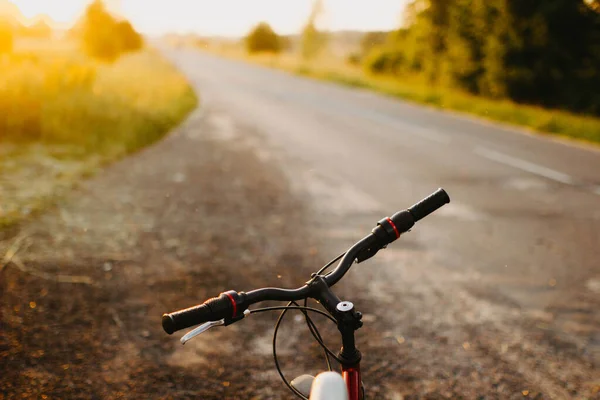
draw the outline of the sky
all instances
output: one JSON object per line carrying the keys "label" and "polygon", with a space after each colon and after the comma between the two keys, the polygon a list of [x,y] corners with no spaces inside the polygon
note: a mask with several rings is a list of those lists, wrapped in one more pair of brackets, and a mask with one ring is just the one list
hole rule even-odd
{"label": "sky", "polygon": [[[105,0],[110,6],[132,22],[138,30],[148,34],[160,34],[169,32],[184,33],[193,32],[205,35],[240,36],[246,34],[257,22],[266,21],[280,34],[287,34],[299,32],[306,21],[312,6],[312,0],[124,0]],[[403,7],[408,0],[324,0],[325,11],[319,24],[321,28],[332,30],[350,29],[355,30],[387,30],[395,28],[399,25]],[[46,14],[61,24],[69,23],[81,15],[89,0],[11,0],[27,18],[32,18],[38,14]]]}

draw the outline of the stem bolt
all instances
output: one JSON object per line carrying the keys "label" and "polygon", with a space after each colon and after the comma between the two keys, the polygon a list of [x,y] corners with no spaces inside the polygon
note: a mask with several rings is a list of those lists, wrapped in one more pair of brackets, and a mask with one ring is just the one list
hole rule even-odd
{"label": "stem bolt", "polygon": [[354,307],[353,303],[348,301],[343,301],[339,303],[338,303],[336,307],[337,310],[341,312],[347,312],[351,311]]}

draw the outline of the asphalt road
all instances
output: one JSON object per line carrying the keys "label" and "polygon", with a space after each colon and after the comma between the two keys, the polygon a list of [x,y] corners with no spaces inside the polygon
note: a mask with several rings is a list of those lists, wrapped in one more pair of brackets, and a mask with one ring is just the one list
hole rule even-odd
{"label": "asphalt road", "polygon": [[[166,54],[185,72],[201,96],[205,116],[221,127],[221,135],[233,135],[239,140],[259,137],[260,156],[277,159],[294,184],[294,190],[308,194],[315,216],[314,224],[334,254],[369,230],[379,218],[406,207],[440,187],[446,188],[453,202],[413,230],[396,253],[392,250],[375,265],[395,265],[384,271],[381,267],[367,277],[371,292],[402,290],[402,284],[390,284],[390,279],[403,279],[415,286],[423,282],[441,292],[448,288],[449,304],[462,295],[471,299],[457,308],[446,306],[435,314],[457,312],[468,316],[454,319],[449,324],[481,326],[493,320],[495,328],[507,334],[529,324],[553,336],[543,345],[564,356],[567,348],[593,367],[578,365],[589,380],[598,381],[600,333],[600,156],[599,150],[451,113],[414,105],[366,91],[350,89],[189,50],[165,50]],[[540,381],[546,392],[562,398],[566,386],[552,385],[558,371],[548,370],[530,378]],[[574,367],[561,357],[562,368]],[[419,268],[419,274],[408,272],[409,267]],[[527,330],[514,341],[527,339]],[[469,306],[476,315],[468,317]]]}

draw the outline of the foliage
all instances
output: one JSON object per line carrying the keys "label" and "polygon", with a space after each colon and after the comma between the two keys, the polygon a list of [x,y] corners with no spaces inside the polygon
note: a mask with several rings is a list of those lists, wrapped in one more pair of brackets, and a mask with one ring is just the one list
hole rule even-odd
{"label": "foliage", "polygon": [[0,55],[7,53],[11,53],[13,49],[14,35],[12,26],[7,22],[0,19]]}
{"label": "foliage", "polygon": [[315,0],[311,13],[301,35],[301,47],[302,57],[306,60],[310,60],[316,57],[323,51],[327,44],[327,35],[316,28],[318,18],[323,14],[323,4],[322,0]]}
{"label": "foliage", "polygon": [[147,51],[124,57],[110,65],[100,65],[61,43],[41,40],[35,43],[29,40],[27,54],[18,45],[12,55],[0,57],[0,192],[3,196],[0,212],[0,230],[14,224],[48,206],[82,177],[94,172],[100,165],[145,146],[159,139],[184,117],[196,104],[196,97],[185,79],[169,64],[156,53]]}
{"label": "foliage", "polygon": [[77,25],[75,32],[81,39],[85,52],[90,56],[96,59],[107,62],[113,62],[124,53],[138,51],[143,47],[143,40],[140,34],[134,30],[131,24],[127,21],[119,21],[107,11],[101,0],[96,0],[89,5],[82,19]]}
{"label": "foliage", "polygon": [[384,48],[374,48],[368,53],[363,62],[365,68],[370,72],[376,74],[384,74],[382,73],[394,74],[404,66],[404,57],[402,53],[397,52]]}
{"label": "foliage", "polygon": [[250,53],[255,53],[266,52],[277,53],[281,51],[283,43],[281,39],[273,30],[270,25],[264,22],[261,22],[251,30],[251,32],[246,36],[245,40],[246,50]]}
{"label": "foliage", "polygon": [[506,98],[519,102],[600,115],[600,91],[590,89],[600,87],[600,13],[596,11],[598,1],[570,0],[539,0],[533,1],[509,0],[415,0],[407,8],[405,17],[406,27],[393,33],[377,51],[364,60],[365,67],[372,72],[411,76],[417,74],[430,84],[462,90],[475,94],[495,98]]}
{"label": "foliage", "polygon": [[76,52],[58,51],[52,54],[41,53],[15,54],[0,60],[0,141],[59,143],[73,145],[87,152],[114,155],[127,153],[156,140],[166,133],[195,103],[195,96],[185,79],[169,64],[153,52],[144,52],[122,58],[112,65],[100,65],[81,57]]}
{"label": "foliage", "polygon": [[120,39],[121,47],[122,51],[127,52],[135,52],[143,47],[143,40],[140,34],[137,32],[135,30],[129,21],[119,21],[116,25],[116,34]]}

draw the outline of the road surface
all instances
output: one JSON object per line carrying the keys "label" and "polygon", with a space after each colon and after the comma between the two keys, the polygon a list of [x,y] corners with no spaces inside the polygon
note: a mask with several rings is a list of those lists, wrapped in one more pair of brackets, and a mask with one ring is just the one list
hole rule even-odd
{"label": "road surface", "polygon": [[[598,384],[600,326],[600,153],[596,148],[562,142],[551,138],[463,116],[414,105],[366,91],[341,87],[194,51],[166,49],[166,54],[189,78],[201,96],[204,117],[220,128],[221,134],[235,140],[256,140],[260,156],[276,160],[293,182],[296,191],[308,194],[315,217],[314,225],[333,255],[369,230],[377,219],[412,204],[437,188],[445,187],[453,202],[413,230],[399,248],[389,250],[369,269],[353,273],[359,283],[362,278],[377,301],[403,309],[393,298],[402,289],[417,291],[426,298],[415,311],[420,318],[430,316],[440,330],[454,331],[470,326],[477,331],[469,336],[504,362],[516,365],[517,370],[554,397],[568,396],[572,385]],[[407,317],[390,317],[381,327],[400,332]],[[554,366],[538,367],[535,358],[552,358]],[[564,368],[571,368],[575,380],[561,385],[567,377]],[[466,338],[461,347],[471,347]]]}

